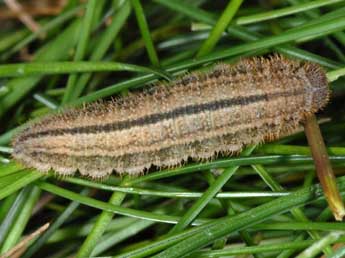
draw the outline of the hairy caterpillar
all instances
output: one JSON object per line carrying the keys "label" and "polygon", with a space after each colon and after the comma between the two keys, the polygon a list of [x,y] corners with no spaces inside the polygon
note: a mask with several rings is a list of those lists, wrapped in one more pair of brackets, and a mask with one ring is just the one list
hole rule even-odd
{"label": "hairy caterpillar", "polygon": [[111,174],[114,170],[118,173],[139,174],[148,169],[153,165],[160,167],[174,166],[189,158],[206,159],[213,157],[217,153],[231,153],[238,152],[246,145],[259,143],[265,140],[272,140],[295,132],[308,113],[313,113],[325,106],[329,98],[328,85],[324,70],[317,64],[287,59],[276,54],[268,58],[257,57],[243,60],[234,65],[219,64],[207,72],[193,72],[169,83],[159,83],[151,89],[126,96],[107,103],[100,103],[88,105],[83,108],[68,110],[59,114],[51,115],[36,123],[31,124],[13,139],[13,157],[24,165],[36,168],[43,172],[53,169],[59,174],[70,175],[78,171],[83,175],[98,178]]}

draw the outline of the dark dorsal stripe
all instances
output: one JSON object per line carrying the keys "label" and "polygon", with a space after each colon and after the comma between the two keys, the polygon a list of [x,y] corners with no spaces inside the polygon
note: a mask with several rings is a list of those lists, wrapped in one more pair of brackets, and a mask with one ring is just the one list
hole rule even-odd
{"label": "dark dorsal stripe", "polygon": [[279,92],[268,94],[256,95],[226,99],[201,104],[184,106],[164,113],[158,113],[149,115],[135,119],[99,125],[82,126],[73,128],[57,129],[53,129],[40,132],[23,135],[20,140],[24,140],[44,136],[55,136],[67,134],[89,134],[103,132],[111,132],[123,130],[138,126],[144,126],[157,123],[166,120],[176,118],[182,116],[196,114],[207,111],[214,111],[235,106],[244,106],[262,101],[266,101],[281,97],[296,96],[304,93],[304,91],[300,90],[299,91],[289,92]]}

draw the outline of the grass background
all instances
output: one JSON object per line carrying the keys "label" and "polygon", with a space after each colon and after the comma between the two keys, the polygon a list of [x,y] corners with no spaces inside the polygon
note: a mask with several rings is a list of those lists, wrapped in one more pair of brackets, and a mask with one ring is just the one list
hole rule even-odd
{"label": "grass background", "polygon": [[[275,142],[247,148],[239,157],[223,157],[208,163],[191,162],[182,167],[170,170],[154,171],[138,178],[111,176],[108,180],[94,182],[80,177],[57,178],[54,174],[43,175],[33,170],[20,167],[11,160],[10,139],[24,122],[71,105],[75,106],[116,95],[122,95],[159,80],[169,80],[189,70],[199,69],[220,61],[232,63],[242,57],[267,54],[274,52],[291,57],[319,63],[326,69],[332,92],[331,102],[319,116],[322,130],[336,174],[341,194],[345,194],[344,108],[345,40],[345,1],[335,0],[241,1],[165,0],[143,1],[69,1],[57,16],[35,18],[41,26],[41,31],[33,33],[17,20],[4,20],[0,33],[0,254],[11,252],[17,246],[16,253],[11,253],[11,257],[83,257],[95,256],[138,257],[245,257],[318,257],[324,254],[328,257],[343,257],[345,253],[345,224],[334,220],[315,177],[313,162],[303,133],[298,133]],[[26,243],[24,238],[47,222],[51,223],[48,230]]]}

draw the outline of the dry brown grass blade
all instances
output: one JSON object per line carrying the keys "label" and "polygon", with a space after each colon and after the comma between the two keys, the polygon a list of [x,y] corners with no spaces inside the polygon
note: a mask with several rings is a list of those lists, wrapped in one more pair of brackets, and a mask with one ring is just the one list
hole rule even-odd
{"label": "dry brown grass blade", "polygon": [[46,223],[35,231],[29,235],[23,238],[18,244],[8,251],[2,255],[1,254],[0,258],[13,258],[20,257],[26,249],[29,242],[36,237],[41,234],[46,230],[47,230],[50,225],[50,223]]}
{"label": "dry brown grass blade", "polygon": [[[51,16],[60,14],[67,2],[66,0],[42,0],[38,1],[23,1],[20,3],[22,8],[25,12],[26,13],[33,17],[42,16]],[[5,7],[0,9],[0,20],[4,20],[13,19],[17,18],[17,13],[14,11],[8,8]]]}
{"label": "dry brown grass blade", "polygon": [[326,198],[328,202],[330,208],[336,220],[341,221],[345,214],[345,210],[335,179],[335,177],[328,155],[322,135],[316,119],[315,115],[308,115],[306,118],[305,127],[305,131],[315,164],[317,175],[321,184]]}
{"label": "dry brown grass blade", "polygon": [[25,11],[22,7],[20,3],[19,3],[15,0],[4,0],[5,3],[8,7],[11,10],[15,13],[20,21],[27,26],[30,30],[34,32],[38,32],[40,30],[40,26],[31,16],[31,15],[26,12]]}

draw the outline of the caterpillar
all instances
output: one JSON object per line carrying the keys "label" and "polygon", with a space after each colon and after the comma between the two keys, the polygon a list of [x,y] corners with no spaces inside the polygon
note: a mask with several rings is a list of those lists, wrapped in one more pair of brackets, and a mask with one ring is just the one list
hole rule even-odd
{"label": "caterpillar", "polygon": [[167,83],[162,81],[148,89],[106,102],[86,105],[82,108],[70,109],[57,114],[50,115],[35,123],[31,123],[13,139],[13,158],[28,167],[32,167],[44,173],[52,169],[60,175],[74,175],[78,170],[81,175],[97,178],[105,177],[115,171],[119,174],[139,175],[148,170],[151,166],[164,167],[176,166],[189,158],[205,160],[215,157],[219,153],[226,154],[239,153],[244,146],[273,140],[295,132],[308,114],[315,113],[326,105],[330,95],[325,71],[317,64],[288,59],[279,55],[272,55],[267,58],[259,57],[244,59],[233,65],[221,63],[205,72],[192,72]]}

